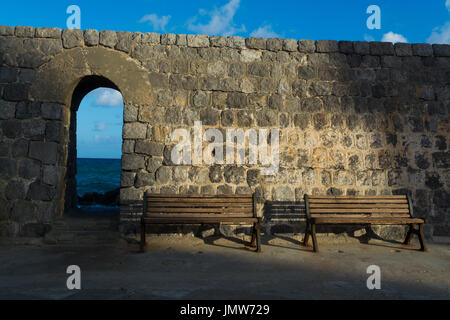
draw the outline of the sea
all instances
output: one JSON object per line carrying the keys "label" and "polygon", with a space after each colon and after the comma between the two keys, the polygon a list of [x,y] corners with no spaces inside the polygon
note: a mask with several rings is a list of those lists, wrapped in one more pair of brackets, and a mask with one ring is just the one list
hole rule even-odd
{"label": "sea", "polygon": [[81,196],[88,192],[104,193],[120,187],[121,163],[121,159],[109,159],[87,158],[77,158],[77,173],[76,177],[77,183],[77,192],[79,196]]}

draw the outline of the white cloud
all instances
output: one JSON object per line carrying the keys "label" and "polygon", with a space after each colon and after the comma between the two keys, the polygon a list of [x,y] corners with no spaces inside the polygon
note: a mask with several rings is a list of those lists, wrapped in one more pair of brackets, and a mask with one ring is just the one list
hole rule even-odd
{"label": "white cloud", "polygon": [[116,90],[107,88],[101,88],[103,89],[98,89],[96,93],[96,98],[94,102],[95,106],[119,107],[123,105],[123,101],[122,96],[120,92]]}
{"label": "white cloud", "polygon": [[[432,31],[431,35],[428,37],[427,41],[428,43],[443,44],[450,44],[450,21],[447,21],[444,25],[439,27],[435,27]],[[445,4],[446,8],[449,12],[450,14],[450,0],[446,0]]]}
{"label": "white cloud", "polygon": [[435,28],[427,40],[428,43],[441,44],[450,44],[450,21],[449,21],[444,24],[444,26],[438,27]]}
{"label": "white cloud", "polygon": [[384,42],[390,42],[395,43],[399,42],[403,43],[407,43],[408,41],[403,35],[399,34],[397,34],[391,31],[383,35],[382,40]]}
{"label": "white cloud", "polygon": [[170,15],[164,16],[163,15],[160,19],[156,14],[149,14],[144,16],[138,21],[142,23],[147,21],[153,25],[153,29],[156,31],[164,31],[166,26],[168,23],[171,17]]}
{"label": "white cloud", "polygon": [[271,38],[280,38],[280,35],[274,32],[272,29],[271,25],[265,25],[261,27],[260,27],[252,32],[251,32],[250,36],[252,37]]}
{"label": "white cloud", "polygon": [[236,34],[242,32],[246,31],[244,24],[240,27],[236,27],[233,21],[235,14],[238,9],[240,4],[240,0],[231,0],[221,7],[208,12],[207,10],[201,9],[199,11],[199,16],[206,16],[209,21],[204,24],[200,23],[196,23],[198,19],[198,15],[192,18],[188,21],[188,29],[201,34],[216,35],[228,36]]}
{"label": "white cloud", "polygon": [[96,122],[95,125],[95,129],[93,130],[98,131],[102,131],[106,130],[107,127],[105,123],[101,122]]}

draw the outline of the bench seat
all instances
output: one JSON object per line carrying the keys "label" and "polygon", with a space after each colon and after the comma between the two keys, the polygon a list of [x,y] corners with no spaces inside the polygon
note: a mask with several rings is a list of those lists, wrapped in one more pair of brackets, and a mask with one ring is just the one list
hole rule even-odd
{"label": "bench seat", "polygon": [[319,224],[364,224],[387,225],[393,225],[400,224],[398,225],[409,224],[417,224],[424,223],[424,220],[419,218],[398,218],[394,217],[390,218],[375,218],[371,217],[367,218],[347,218],[337,217],[335,218],[332,217],[328,218],[313,218],[311,219],[314,223]]}
{"label": "bench seat", "polygon": [[238,225],[243,224],[253,226],[252,238],[249,245],[255,248],[256,253],[261,251],[260,238],[260,230],[261,218],[256,216],[255,205],[253,195],[249,194],[245,195],[213,195],[191,194],[180,195],[168,194],[155,194],[145,193],[144,197],[143,212],[141,219],[141,251],[144,251],[146,245],[145,234],[146,225],[151,224],[234,224]]}
{"label": "bench seat", "polygon": [[[409,197],[405,195],[381,196],[313,196],[305,195],[305,204],[307,220],[305,236],[303,244],[308,245],[310,235],[313,242],[313,251],[318,252],[318,245],[316,237],[316,225],[339,225],[344,224],[355,225],[408,225],[409,227],[404,244],[409,245],[414,234],[418,235],[422,252],[426,250],[423,230],[423,226],[426,222],[424,219],[413,217],[413,209],[411,201]],[[414,227],[418,225],[418,230]]]}

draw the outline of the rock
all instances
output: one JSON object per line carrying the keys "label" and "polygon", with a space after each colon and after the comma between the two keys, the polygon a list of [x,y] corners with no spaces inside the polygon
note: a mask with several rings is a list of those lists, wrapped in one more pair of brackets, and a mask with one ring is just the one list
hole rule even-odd
{"label": "rock", "polygon": [[94,193],[86,193],[82,196],[78,198],[78,203],[81,205],[89,205],[98,204],[106,206],[119,206],[120,202],[120,188],[116,188],[116,189],[103,193],[92,192]]}

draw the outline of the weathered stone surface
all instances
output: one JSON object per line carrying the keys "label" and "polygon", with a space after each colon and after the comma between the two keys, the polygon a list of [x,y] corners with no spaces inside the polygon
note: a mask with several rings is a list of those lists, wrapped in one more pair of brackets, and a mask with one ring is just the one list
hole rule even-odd
{"label": "weathered stone surface", "polygon": [[123,137],[126,139],[145,139],[147,134],[147,125],[142,123],[135,122],[133,123],[125,123],[123,126]]}
{"label": "weathered stone surface", "polygon": [[114,48],[118,41],[118,39],[117,35],[115,31],[106,30],[102,30],[101,32],[100,30],[99,40],[99,44],[102,45],[106,47]]}
{"label": "weathered stone surface", "polygon": [[450,57],[450,45],[446,44],[433,44],[433,51],[435,56],[440,57]]}
{"label": "weathered stone surface", "polygon": [[13,36],[15,28],[12,26],[2,26],[4,25],[0,26],[0,35],[3,36]]}
{"label": "weathered stone surface", "polygon": [[63,47],[67,49],[70,49],[76,47],[80,47],[84,45],[84,36],[82,31],[78,29],[64,29],[62,33],[62,37]]}
{"label": "weathered stone surface", "polygon": [[311,53],[315,52],[316,48],[315,43],[313,40],[299,40],[298,43],[298,49],[300,52],[307,53]]}
{"label": "weathered stone surface", "polygon": [[130,32],[126,32],[120,31],[116,33],[117,37],[117,44],[115,45],[115,49],[128,53],[131,52],[132,46],[132,33]]}
{"label": "weathered stone surface", "polygon": [[369,44],[370,50],[370,54],[375,55],[393,55],[394,53],[394,47],[392,43],[390,42],[370,42]]}
{"label": "weathered stone surface", "polygon": [[96,30],[90,29],[88,29],[84,31],[84,40],[86,45],[89,46],[97,46],[99,43],[99,32]]}
{"label": "weathered stone surface", "polygon": [[16,26],[15,31],[15,36],[20,37],[25,37],[30,38],[34,37],[35,33],[35,31],[33,27],[25,26]]}
{"label": "weathered stone surface", "polygon": [[137,141],[135,147],[135,152],[144,154],[152,156],[161,156],[163,155],[164,145],[160,143],[143,141]]}
{"label": "weathered stone surface", "polygon": [[38,38],[49,38],[60,39],[62,30],[59,28],[55,28],[46,27],[42,28],[36,28],[35,31],[35,36]]}
{"label": "weathered stone surface", "polygon": [[407,56],[412,56],[413,52],[413,50],[411,44],[405,43],[396,43],[394,44],[395,54],[400,57]]}
{"label": "weathered stone surface", "polygon": [[32,200],[36,200],[49,201],[53,199],[56,193],[55,189],[49,186],[44,185],[39,183],[40,182],[32,182],[30,186],[27,195],[27,199]]}
{"label": "weathered stone surface", "polygon": [[44,163],[51,164],[55,164],[57,159],[57,143],[51,142],[32,141],[31,143],[30,141],[29,154],[30,158],[39,160],[43,162]]}
{"label": "weathered stone surface", "polygon": [[145,167],[145,160],[144,156],[130,154],[126,154],[122,156],[122,169],[125,170],[132,170],[141,169]]}
{"label": "weathered stone surface", "polygon": [[161,184],[165,184],[169,182],[171,180],[172,172],[171,168],[167,166],[161,166],[156,172],[156,181]]}
{"label": "weathered stone surface", "polygon": [[267,50],[274,51],[278,51],[282,50],[282,44],[283,46],[282,39],[275,38],[271,38],[266,40],[266,46]]}
{"label": "weathered stone surface", "polygon": [[433,54],[433,48],[430,44],[420,43],[415,43],[417,44],[412,44],[412,51],[414,55],[426,57],[424,56],[432,56]]}
{"label": "weathered stone surface", "polygon": [[250,37],[245,40],[247,48],[253,49],[257,49],[264,50],[266,49],[266,40],[267,39],[263,38]]}
{"label": "weathered stone surface", "polygon": [[338,52],[339,50],[338,42],[334,40],[320,40],[316,41],[316,52],[320,52],[324,53],[331,52]]}
{"label": "weathered stone surface", "polygon": [[60,120],[61,118],[62,105],[57,104],[53,103],[42,103],[41,108],[42,116],[46,119],[56,120]]}
{"label": "weathered stone surface", "polygon": [[14,118],[16,110],[16,103],[12,102],[8,102],[3,100],[0,100],[0,119],[4,120],[6,119],[10,119]]}
{"label": "weathered stone surface", "polygon": [[190,47],[198,48],[202,48],[209,47],[210,44],[209,39],[207,35],[187,35],[187,45]]}

